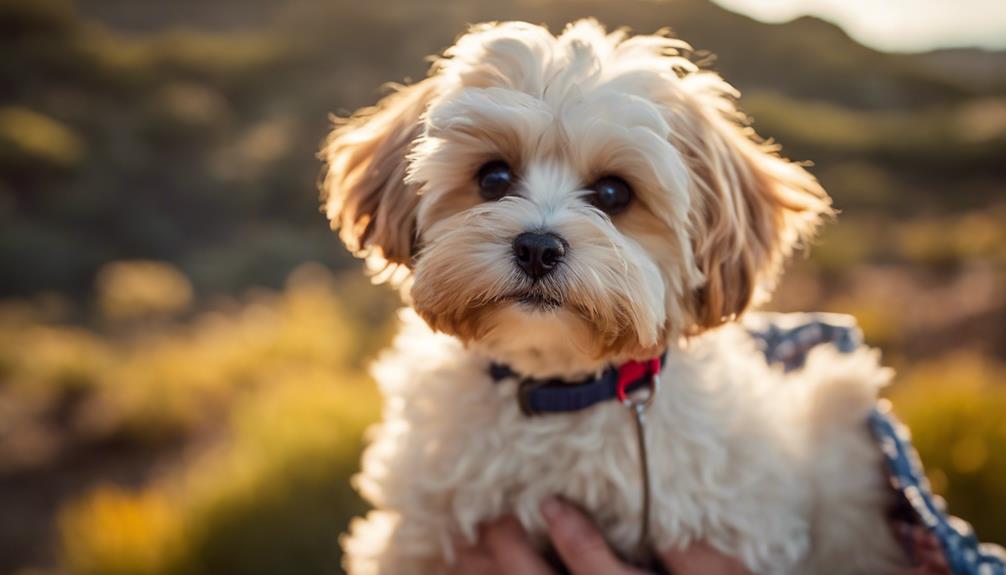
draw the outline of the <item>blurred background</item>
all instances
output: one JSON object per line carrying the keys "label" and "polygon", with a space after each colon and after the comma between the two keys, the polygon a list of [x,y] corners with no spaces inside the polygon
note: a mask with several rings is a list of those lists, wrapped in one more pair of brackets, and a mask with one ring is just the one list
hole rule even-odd
{"label": "blurred background", "polygon": [[328,116],[377,101],[383,82],[422,78],[427,55],[439,52],[471,22],[513,18],[547,23],[555,30],[583,15],[648,33],[666,26],[701,50],[699,57],[739,87],[760,134],[780,140],[788,157],[809,161],[843,212],[808,257],[793,264],[772,305],[780,310],[827,310],[854,314],[900,375],[889,392],[898,413],[911,424],[935,489],[988,540],[1006,542],[1006,195],[1006,51],[1006,7],[998,0],[871,1],[720,0],[487,0],[446,2],[318,0],[0,0],[0,573],[98,575],[340,573],[337,536],[362,505],[347,486],[361,447],[362,431],[380,409],[364,367],[391,335],[397,298],[389,289],[370,287],[360,265],[344,252],[317,208],[318,148],[329,126]]}

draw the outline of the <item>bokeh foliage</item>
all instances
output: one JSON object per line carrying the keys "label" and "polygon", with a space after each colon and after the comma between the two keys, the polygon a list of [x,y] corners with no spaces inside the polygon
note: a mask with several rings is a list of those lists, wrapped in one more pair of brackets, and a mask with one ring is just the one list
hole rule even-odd
{"label": "bokeh foliage", "polygon": [[[56,517],[60,565],[70,573],[85,575],[164,575],[214,573],[339,573],[338,536],[362,505],[350,489],[349,478],[356,468],[365,426],[377,417],[378,402],[374,388],[362,376],[357,358],[371,356],[387,335],[390,321],[364,334],[365,318],[345,312],[345,294],[357,303],[374,291],[355,276],[333,278],[318,267],[297,270],[280,293],[259,293],[182,320],[167,318],[156,304],[145,319],[113,312],[105,319],[104,334],[51,321],[43,301],[6,310],[0,332],[4,381],[1,405],[18,405],[17,417],[5,419],[0,451],[7,472],[38,473],[61,469],[59,461],[80,452],[111,449],[142,450],[162,454],[154,472],[135,485],[98,476],[87,492],[64,501]],[[952,511],[968,517],[986,538],[1004,540],[1006,529],[999,510],[1006,504],[1006,490],[999,479],[1006,470],[1006,427],[1001,416],[1006,406],[1003,363],[974,353],[957,353],[916,365],[904,365],[890,395],[899,414],[909,423],[937,490],[949,499]],[[378,295],[371,307],[389,310],[391,301]],[[116,264],[150,270],[150,262]]]}
{"label": "bokeh foliage", "polygon": [[938,361],[924,362],[910,370],[892,391],[891,396],[899,414],[910,424],[914,441],[921,451],[934,489],[944,494],[949,501],[951,510],[971,521],[979,534],[993,541],[1006,541],[1006,527],[1002,512],[1006,507],[1006,491],[1002,479],[1006,473],[1006,420],[1002,416],[1006,411],[1006,370],[1002,364],[993,364],[974,354],[960,353]]}
{"label": "bokeh foliage", "polygon": [[913,429],[934,485],[985,539],[1006,542],[1006,394],[1006,225],[1006,81],[973,70],[1004,69],[1006,55],[970,50],[888,55],[859,46],[833,25],[808,17],[777,26],[757,23],[702,0],[500,0],[360,3],[348,0],[176,0],[172,2],[101,0],[0,0],[0,453],[0,570],[81,574],[338,573],[338,534],[361,505],[349,487],[366,423],[377,417],[377,396],[362,368],[390,336],[395,295],[368,285],[317,211],[317,149],[328,128],[328,113],[345,114],[380,97],[382,83],[423,76],[424,57],[444,48],[471,21],[519,19],[548,23],[553,29],[584,15],[647,33],[667,25],[699,50],[693,57],[719,70],[740,88],[759,133],[782,143],[789,157],[808,159],[843,213],[825,232],[809,259],[797,262],[774,298],[775,309],[852,312],[900,375],[889,396]]}
{"label": "bokeh foliage", "polygon": [[[360,359],[371,356],[386,338],[389,321],[369,325],[362,311],[346,312],[337,292],[355,293],[369,285],[358,275],[337,280],[319,267],[299,267],[281,293],[261,292],[178,321],[154,301],[144,316],[129,291],[151,292],[140,280],[164,287],[151,262],[118,262],[117,273],[133,273],[134,279],[104,287],[128,293],[104,295],[110,300],[128,302],[129,316],[103,305],[103,334],[50,321],[43,304],[9,303],[0,326],[2,381],[0,405],[10,405],[0,435],[0,460],[6,473],[57,472],[60,461],[87,452],[145,451],[164,454],[166,470],[133,491],[110,478],[96,480],[94,490],[58,512],[58,543],[66,570],[81,574],[322,573],[338,571],[337,539],[351,514],[362,509],[347,480],[357,465],[364,427],[378,416],[376,390],[361,374]],[[366,290],[353,302],[383,309],[382,317],[390,318],[387,294]],[[351,332],[351,325],[370,329]],[[62,471],[80,473],[71,466]]]}

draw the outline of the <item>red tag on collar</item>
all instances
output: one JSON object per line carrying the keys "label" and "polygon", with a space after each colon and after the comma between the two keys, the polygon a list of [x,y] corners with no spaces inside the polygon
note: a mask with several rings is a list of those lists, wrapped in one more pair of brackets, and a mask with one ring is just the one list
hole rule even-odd
{"label": "red tag on collar", "polygon": [[661,363],[660,356],[652,359],[644,361],[630,361],[623,364],[618,368],[618,380],[616,388],[616,395],[619,401],[624,403],[627,399],[628,387],[646,377],[653,377],[659,374],[661,367]]}

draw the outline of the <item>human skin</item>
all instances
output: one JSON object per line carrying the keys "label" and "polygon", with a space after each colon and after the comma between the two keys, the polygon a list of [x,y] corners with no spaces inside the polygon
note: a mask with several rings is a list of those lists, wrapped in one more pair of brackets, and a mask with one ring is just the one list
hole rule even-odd
{"label": "human skin", "polygon": [[[552,575],[556,573],[533,547],[520,524],[513,517],[504,517],[484,526],[475,545],[457,543],[457,560],[450,575]],[[624,563],[617,558],[589,519],[574,507],[553,497],[542,504],[541,511],[546,520],[552,544],[572,575],[647,575],[645,571]],[[682,550],[671,550],[660,553],[658,558],[668,571],[678,575],[754,575],[738,561],[702,543],[698,543]],[[925,531],[899,524],[894,527],[911,548],[917,565],[894,575],[949,575],[949,570],[936,539]]]}

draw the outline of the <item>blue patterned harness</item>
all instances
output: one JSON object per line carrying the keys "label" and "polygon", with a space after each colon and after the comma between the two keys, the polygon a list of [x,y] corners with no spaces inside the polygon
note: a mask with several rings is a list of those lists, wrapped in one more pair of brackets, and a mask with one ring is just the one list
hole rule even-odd
{"label": "blue patterned harness", "polygon": [[[954,575],[1006,575],[1006,553],[999,545],[979,543],[969,523],[946,513],[941,500],[932,493],[919,456],[911,443],[908,429],[890,412],[890,403],[883,399],[869,415],[868,424],[885,458],[892,485],[899,495],[901,505],[913,523],[923,526],[936,536],[941,544],[950,569]],[[862,334],[851,316],[832,314],[775,314],[763,313],[751,315],[746,321],[747,328],[770,363],[781,364],[787,372],[802,367],[810,350],[819,344],[833,344],[841,353],[849,353],[862,346]]]}

